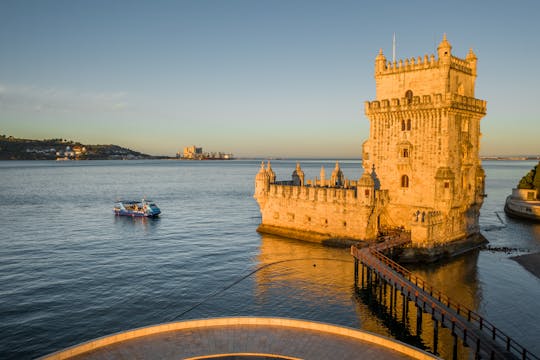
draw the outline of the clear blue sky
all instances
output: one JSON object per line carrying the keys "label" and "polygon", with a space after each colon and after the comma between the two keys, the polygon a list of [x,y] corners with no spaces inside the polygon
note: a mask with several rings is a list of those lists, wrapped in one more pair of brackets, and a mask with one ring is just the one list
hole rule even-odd
{"label": "clear blue sky", "polygon": [[453,54],[463,58],[471,46],[478,57],[477,97],[488,101],[488,114],[482,121],[482,154],[540,154],[540,148],[540,5],[539,1],[369,1],[259,0],[126,1],[116,0],[0,0],[0,134],[37,139],[60,137],[91,144],[113,143],[152,154],[171,155],[185,146],[195,144],[209,151],[232,152],[238,156],[337,157],[361,157],[361,143],[368,137],[369,123],[364,115],[363,102],[375,98],[374,59],[380,47],[391,58],[392,34],[396,33],[398,58],[432,54],[445,32],[453,48]]}

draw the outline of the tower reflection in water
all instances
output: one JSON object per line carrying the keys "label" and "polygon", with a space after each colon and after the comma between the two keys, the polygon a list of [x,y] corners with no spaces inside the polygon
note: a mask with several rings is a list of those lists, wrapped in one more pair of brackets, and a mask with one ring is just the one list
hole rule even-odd
{"label": "tower reflection in water", "polygon": [[[262,238],[260,252],[258,256],[259,266],[266,266],[255,274],[255,301],[260,309],[266,309],[264,315],[292,317],[332,323],[361,329],[397,339],[433,352],[434,340],[433,322],[430,314],[422,314],[422,330],[418,336],[416,309],[411,301],[406,313],[404,324],[400,296],[395,310],[389,316],[390,290],[386,294],[386,310],[363,297],[361,292],[356,293],[354,287],[354,264],[348,248],[332,248],[317,244],[287,239],[265,234]],[[478,251],[442,263],[421,266],[407,267],[415,274],[456,301],[476,312],[481,299],[477,276]],[[438,327],[437,334],[437,354],[446,359],[452,359],[454,341],[449,329]],[[470,350],[458,340],[458,358],[469,358]]]}

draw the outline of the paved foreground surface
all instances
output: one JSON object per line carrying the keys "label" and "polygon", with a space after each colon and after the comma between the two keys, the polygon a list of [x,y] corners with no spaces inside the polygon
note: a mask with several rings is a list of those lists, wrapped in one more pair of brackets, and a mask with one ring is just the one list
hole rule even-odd
{"label": "paved foreground surface", "polygon": [[434,359],[432,355],[402,343],[364,331],[321,323],[289,319],[271,318],[220,318],[212,319],[189,321],[159,325],[121,333],[91,341],[47,356],[42,359],[203,359],[207,358],[222,359],[242,358],[247,359],[413,359]]}

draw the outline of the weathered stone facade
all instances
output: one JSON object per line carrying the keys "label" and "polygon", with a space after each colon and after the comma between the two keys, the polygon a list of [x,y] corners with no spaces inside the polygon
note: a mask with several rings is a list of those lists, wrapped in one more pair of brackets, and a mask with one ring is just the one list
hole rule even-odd
{"label": "weathered stone facade", "polygon": [[[452,48],[445,36],[438,47],[437,60],[434,55],[388,62],[381,50],[375,60],[376,99],[365,103],[365,113],[370,122],[370,135],[363,145],[363,162],[364,174],[358,182],[345,180],[342,173],[339,182],[334,174],[328,182],[322,172],[320,182],[305,184],[299,165],[293,175],[293,181],[277,183],[270,166],[257,174],[254,198],[259,202],[262,215],[261,231],[277,232],[288,236],[319,239],[326,237],[338,237],[366,240],[374,239],[382,228],[400,228],[410,231],[414,247],[431,248],[457,241],[479,233],[478,218],[484,195],[484,173],[479,158],[480,120],[486,113],[486,102],[475,98],[474,90],[477,73],[477,58],[471,49],[463,60],[451,54]],[[334,172],[341,171],[337,164]]]}

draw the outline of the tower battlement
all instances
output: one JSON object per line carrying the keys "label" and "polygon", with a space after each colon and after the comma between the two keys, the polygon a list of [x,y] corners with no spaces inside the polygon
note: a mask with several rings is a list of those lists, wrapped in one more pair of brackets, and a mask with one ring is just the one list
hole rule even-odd
{"label": "tower battlement", "polygon": [[471,48],[464,59],[454,56],[451,51],[452,47],[445,36],[437,48],[437,58],[433,55],[388,62],[381,49],[375,59],[375,73],[377,100],[407,97],[408,103],[412,102],[414,95],[419,96],[437,94],[445,95],[451,93],[474,98],[475,81],[477,74],[477,58]]}
{"label": "tower battlement", "polygon": [[[427,54],[422,57],[421,56],[396,60],[395,62],[387,61],[384,57],[384,66],[377,66],[375,72],[375,76],[395,74],[421,70],[438,69],[443,66],[448,65],[439,59],[435,59],[435,55],[432,54],[428,56]],[[472,61],[467,59],[462,59],[455,56],[451,56],[449,66],[452,68],[471,75],[476,75],[476,61]],[[381,49],[379,56],[384,56]]]}

